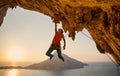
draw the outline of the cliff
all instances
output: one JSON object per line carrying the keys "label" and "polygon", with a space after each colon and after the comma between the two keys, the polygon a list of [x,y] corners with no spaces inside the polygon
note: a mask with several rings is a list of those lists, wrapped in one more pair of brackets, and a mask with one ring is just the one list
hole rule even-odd
{"label": "cliff", "polygon": [[[105,53],[110,53],[119,65],[120,65],[120,1],[118,0],[0,0],[0,24],[2,24],[3,20],[7,10],[7,8],[14,8],[17,6],[30,10],[39,12],[47,16],[51,17],[51,19],[58,22],[60,21],[65,32],[69,31],[69,37],[71,37],[74,41],[76,33],[82,31],[83,28],[86,28],[89,32],[94,40],[96,44],[96,46],[100,52],[100,53],[104,54]],[[59,15],[56,18],[55,14]]]}

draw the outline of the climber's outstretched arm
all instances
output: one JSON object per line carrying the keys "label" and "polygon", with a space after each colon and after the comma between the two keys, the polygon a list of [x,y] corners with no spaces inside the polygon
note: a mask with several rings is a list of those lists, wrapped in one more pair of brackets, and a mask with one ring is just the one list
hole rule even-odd
{"label": "climber's outstretched arm", "polygon": [[55,33],[57,33],[57,23],[55,23]]}

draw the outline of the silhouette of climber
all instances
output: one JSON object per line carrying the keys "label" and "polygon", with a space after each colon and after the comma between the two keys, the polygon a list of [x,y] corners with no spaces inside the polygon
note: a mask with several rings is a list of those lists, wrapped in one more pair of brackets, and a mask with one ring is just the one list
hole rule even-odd
{"label": "silhouette of climber", "polygon": [[63,38],[64,43],[63,50],[66,48],[66,42],[65,38],[63,34],[63,30],[59,28],[57,31],[57,23],[61,22],[59,21],[59,17],[56,13],[56,15],[53,16],[55,16],[53,21],[55,24],[55,35],[52,41],[52,45],[51,43],[50,47],[46,53],[46,55],[50,57],[50,61],[52,59],[53,55],[51,53],[54,51],[52,50],[57,50],[58,57],[63,61],[64,61],[64,57],[63,59],[61,52],[61,47],[60,42]]}

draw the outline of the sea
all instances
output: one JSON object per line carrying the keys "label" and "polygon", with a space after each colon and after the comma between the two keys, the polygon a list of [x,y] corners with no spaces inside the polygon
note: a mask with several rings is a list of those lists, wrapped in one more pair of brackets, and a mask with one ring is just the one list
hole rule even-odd
{"label": "sea", "polygon": [[34,70],[26,69],[28,70],[24,69],[1,69],[0,72],[0,76],[120,76],[119,74],[120,72],[119,67],[115,67],[117,66],[112,63],[104,63],[98,62],[100,63],[87,63],[88,65],[83,68],[76,69],[66,70],[57,71],[56,69],[56,71],[48,70]]}

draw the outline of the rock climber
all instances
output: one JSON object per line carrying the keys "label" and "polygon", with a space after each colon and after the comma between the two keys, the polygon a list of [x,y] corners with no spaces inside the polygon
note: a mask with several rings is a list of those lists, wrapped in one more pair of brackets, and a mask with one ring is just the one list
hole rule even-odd
{"label": "rock climber", "polygon": [[61,47],[60,42],[63,38],[64,43],[63,48],[64,51],[66,47],[66,42],[65,38],[63,34],[63,31],[60,27],[57,31],[57,23],[59,23],[60,22],[59,17],[59,15],[57,14],[54,15],[54,20],[53,21],[55,24],[55,33],[54,37],[52,41],[52,43],[49,48],[47,52],[46,51],[46,55],[50,57],[50,61],[52,59],[54,55],[50,54],[54,51],[52,50],[57,50],[58,57],[63,61],[64,61],[64,59],[61,52]]}

